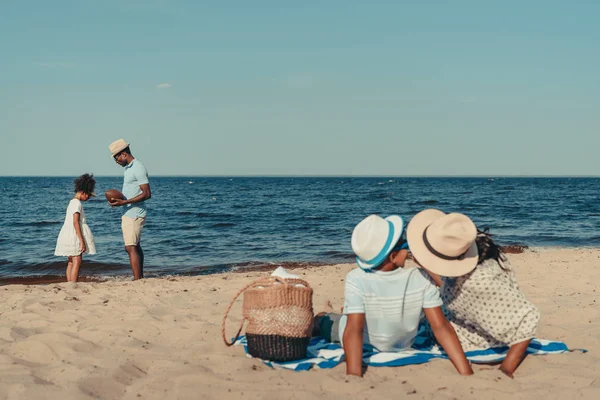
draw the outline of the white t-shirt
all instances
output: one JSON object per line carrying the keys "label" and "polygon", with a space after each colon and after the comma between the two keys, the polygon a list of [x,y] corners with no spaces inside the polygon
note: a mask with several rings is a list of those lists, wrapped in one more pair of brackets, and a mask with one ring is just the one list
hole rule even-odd
{"label": "white t-shirt", "polygon": [[411,347],[418,330],[423,308],[432,308],[441,306],[442,302],[438,288],[425,276],[426,272],[420,269],[412,268],[401,268],[388,272],[374,271],[368,272],[358,268],[347,273],[345,285],[344,317],[340,321],[339,335],[342,340],[346,322],[345,316],[349,314],[365,314],[365,321],[364,342],[372,345],[381,351],[390,351],[406,349]]}

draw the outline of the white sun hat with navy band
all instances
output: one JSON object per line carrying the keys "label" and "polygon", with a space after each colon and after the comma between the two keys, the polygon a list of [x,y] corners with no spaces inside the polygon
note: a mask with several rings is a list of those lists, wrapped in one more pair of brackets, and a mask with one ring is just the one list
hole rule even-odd
{"label": "white sun hat with navy band", "polygon": [[394,248],[403,233],[404,228],[404,224],[403,220],[400,216],[394,215],[389,216],[385,219],[377,215],[369,215],[356,226],[353,231],[351,241],[352,248],[357,257],[356,260],[359,267],[364,270],[370,270],[380,265],[386,258]]}
{"label": "white sun hat with navy band", "polygon": [[470,218],[463,214],[457,213],[446,214],[440,210],[428,209],[416,214],[407,226],[407,239],[412,255],[420,265],[436,274],[447,277],[455,277],[464,275],[472,271],[478,263],[478,251],[476,243],[477,228]]}

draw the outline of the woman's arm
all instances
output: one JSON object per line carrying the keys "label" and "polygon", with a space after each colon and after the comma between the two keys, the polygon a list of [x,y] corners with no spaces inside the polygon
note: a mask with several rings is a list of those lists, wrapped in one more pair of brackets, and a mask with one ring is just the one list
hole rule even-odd
{"label": "woman's arm", "polygon": [[360,314],[351,314],[347,315],[347,322],[343,336],[343,344],[346,360],[346,369],[347,375],[355,375],[361,377],[362,375],[363,334],[363,332],[365,321],[365,313]]}
{"label": "woman's arm", "polygon": [[83,253],[86,251],[86,247],[84,239],[82,234],[80,222],[80,214],[81,213],[77,212],[73,214],[73,222],[75,230],[80,242],[80,252]]}
{"label": "woman's arm", "polygon": [[500,370],[505,374],[511,378],[513,378],[513,374],[525,357],[525,353],[531,341],[531,339],[525,341],[517,343],[511,346],[508,352],[506,357],[500,366]]}
{"label": "woman's arm", "polygon": [[440,343],[457,370],[462,375],[472,375],[473,373],[471,366],[466,357],[452,325],[446,319],[440,307],[436,307],[432,308],[425,308],[424,311],[438,343]]}

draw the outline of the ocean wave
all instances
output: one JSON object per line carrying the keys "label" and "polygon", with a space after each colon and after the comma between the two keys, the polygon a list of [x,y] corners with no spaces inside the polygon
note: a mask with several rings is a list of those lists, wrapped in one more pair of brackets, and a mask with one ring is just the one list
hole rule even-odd
{"label": "ocean wave", "polygon": [[295,228],[295,230],[300,231],[307,231],[312,229],[313,228],[309,225],[301,225],[303,226],[299,226]]}
{"label": "ocean wave", "polygon": [[174,214],[184,216],[189,215],[195,215],[196,213],[197,212],[187,211],[179,211]]}
{"label": "ocean wave", "polygon": [[371,194],[367,194],[365,197],[366,200],[379,200],[388,198],[390,196],[389,193],[369,193]]}
{"label": "ocean wave", "polygon": [[232,227],[236,225],[235,223],[217,223],[212,225],[208,228],[219,228]]}
{"label": "ocean wave", "polygon": [[290,222],[311,221],[324,221],[329,220],[332,218],[328,216],[308,216],[298,215],[294,215],[287,218],[285,218],[285,222],[291,223]]}
{"label": "ocean wave", "polygon": [[199,228],[197,225],[181,225],[178,229],[174,229],[174,230],[178,230],[179,229],[184,231],[195,230]]}
{"label": "ocean wave", "polygon": [[46,226],[59,225],[64,223],[64,221],[36,221],[32,222],[16,222],[9,224],[9,226],[18,227],[31,227]]}
{"label": "ocean wave", "polygon": [[[4,279],[10,276],[21,277],[53,275],[54,274],[59,275],[64,273],[66,266],[66,258],[65,261],[55,261],[51,262],[34,264],[13,263],[3,264],[6,265],[11,265],[10,268],[0,268],[0,279]],[[104,273],[112,273],[123,270],[129,270],[129,265],[105,263],[99,263],[97,262],[84,260],[82,267],[82,273],[85,268],[85,273],[88,275],[96,275]]]}
{"label": "ocean wave", "polygon": [[185,252],[194,250],[197,246],[196,244],[187,242],[181,242],[174,244],[171,249],[178,251],[176,252]]}
{"label": "ocean wave", "polygon": [[316,266],[320,266],[329,265],[325,262],[310,262],[306,261],[300,262],[289,261],[275,262],[268,262],[252,261],[250,262],[233,264],[225,267],[223,267],[234,272],[261,271],[269,272],[275,269],[280,266],[288,270],[298,269]]}
{"label": "ocean wave", "polygon": [[341,251],[332,250],[319,253],[327,257],[341,257],[349,259],[353,259],[355,256],[353,253]]}
{"label": "ocean wave", "polygon": [[328,216],[324,215],[322,216],[308,216],[304,217],[304,219],[314,221],[321,221],[328,220],[331,218]]}
{"label": "ocean wave", "polygon": [[204,218],[219,218],[223,219],[230,218],[234,218],[235,216],[234,214],[224,213],[210,213],[200,212],[195,214],[197,217]]}

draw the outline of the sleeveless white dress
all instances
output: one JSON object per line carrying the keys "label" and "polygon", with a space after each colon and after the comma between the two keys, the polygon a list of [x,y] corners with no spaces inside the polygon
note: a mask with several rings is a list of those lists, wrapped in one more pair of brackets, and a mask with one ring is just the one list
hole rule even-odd
{"label": "sleeveless white dress", "polygon": [[81,255],[80,248],[80,242],[73,223],[73,217],[75,213],[80,213],[80,222],[82,234],[86,245],[86,250],[83,254],[96,254],[95,242],[91,230],[87,224],[81,200],[75,199],[71,199],[67,208],[65,220],[58,237],[55,252],[55,256],[76,256]]}

